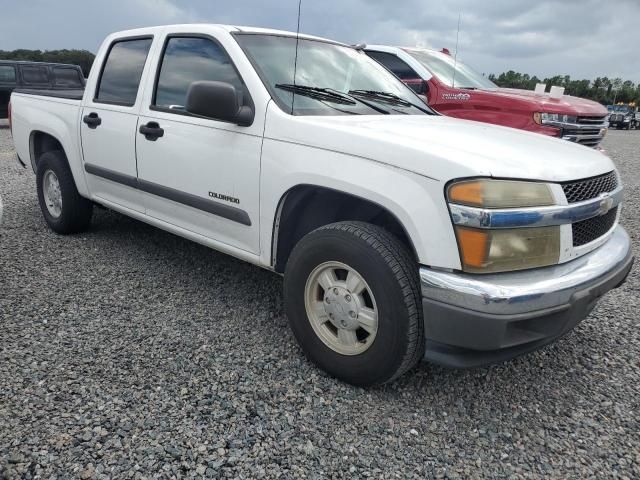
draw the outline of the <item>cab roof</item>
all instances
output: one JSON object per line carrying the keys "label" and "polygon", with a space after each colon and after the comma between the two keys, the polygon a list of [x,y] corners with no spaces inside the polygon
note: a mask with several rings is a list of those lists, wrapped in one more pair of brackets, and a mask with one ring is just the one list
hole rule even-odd
{"label": "cab roof", "polygon": [[[241,26],[221,24],[194,23],[192,24],[179,24],[147,27],[117,32],[110,35],[110,37],[118,37],[157,34],[174,31],[183,32],[193,29],[197,33],[198,31],[215,30],[225,31],[231,33],[263,34],[283,36],[296,37],[297,33],[289,31],[274,29],[249,26]],[[345,46],[349,45],[329,39],[321,37],[300,33],[299,38],[304,39],[321,41]]]}

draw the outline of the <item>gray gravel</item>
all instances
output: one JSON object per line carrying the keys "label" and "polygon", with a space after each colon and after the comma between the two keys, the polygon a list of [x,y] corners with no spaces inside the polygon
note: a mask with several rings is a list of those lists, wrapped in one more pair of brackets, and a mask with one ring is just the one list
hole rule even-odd
{"label": "gray gravel", "polygon": [[[233,478],[472,478],[640,478],[640,335],[638,315],[639,280],[636,268],[625,286],[607,295],[589,318],[558,343],[507,364],[466,371],[449,370],[425,364],[389,386],[368,390],[355,388],[327,377],[307,362],[291,336],[282,309],[280,277],[112,212],[98,209],[88,234],[60,237],[47,230],[37,204],[33,173],[15,166],[9,130],[0,128],[0,191],[6,207],[0,233],[0,478],[216,477]],[[605,145],[622,171],[627,187],[624,221],[640,253],[640,132],[612,131]]]}

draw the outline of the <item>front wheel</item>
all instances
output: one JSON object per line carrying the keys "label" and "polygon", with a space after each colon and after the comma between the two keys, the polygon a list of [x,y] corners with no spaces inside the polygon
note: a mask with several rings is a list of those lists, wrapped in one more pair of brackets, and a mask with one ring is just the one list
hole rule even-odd
{"label": "front wheel", "polygon": [[305,236],[295,247],[287,263],[284,284],[285,309],[294,335],[308,357],[331,375],[350,383],[363,386],[388,382],[400,376],[416,364],[424,354],[423,322],[417,263],[412,258],[404,245],[382,228],[361,222],[339,222],[322,227]]}

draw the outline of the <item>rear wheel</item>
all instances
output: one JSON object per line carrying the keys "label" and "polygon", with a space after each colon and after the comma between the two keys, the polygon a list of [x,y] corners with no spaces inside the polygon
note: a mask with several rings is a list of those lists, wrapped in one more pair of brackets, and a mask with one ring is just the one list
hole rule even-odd
{"label": "rear wheel", "polygon": [[45,220],[51,229],[60,234],[76,233],[86,230],[90,224],[93,208],[93,203],[78,194],[72,174],[62,151],[51,151],[43,154],[39,160],[36,175],[38,200]]}
{"label": "rear wheel", "polygon": [[360,222],[341,222],[322,227],[306,235],[295,247],[287,264],[284,283],[286,313],[296,338],[308,357],[331,375],[356,385],[370,385],[388,382],[403,374],[417,363],[424,354],[423,324],[417,265],[404,246],[388,232],[376,226]]}

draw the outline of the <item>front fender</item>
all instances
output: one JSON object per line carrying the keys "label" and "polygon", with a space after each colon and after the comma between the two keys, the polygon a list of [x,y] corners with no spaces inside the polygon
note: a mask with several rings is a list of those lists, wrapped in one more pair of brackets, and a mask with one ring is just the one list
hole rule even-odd
{"label": "front fender", "polygon": [[444,196],[444,184],[439,181],[368,159],[307,146],[265,138],[263,146],[262,159],[260,224],[261,228],[261,263],[269,266],[271,259],[272,230],[280,201],[287,191],[299,185],[314,185],[339,191],[365,199],[384,207],[398,219],[409,236],[421,264],[445,268],[461,268],[456,240]]}

